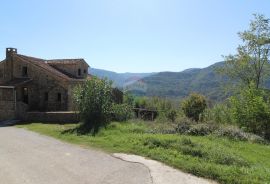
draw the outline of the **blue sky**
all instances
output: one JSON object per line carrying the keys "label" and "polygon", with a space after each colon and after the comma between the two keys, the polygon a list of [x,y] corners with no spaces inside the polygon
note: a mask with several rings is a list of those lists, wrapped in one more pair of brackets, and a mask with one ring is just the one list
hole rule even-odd
{"label": "blue sky", "polygon": [[20,54],[28,55],[47,59],[60,58],[84,58],[92,67],[110,70],[118,72],[147,72],[170,71],[181,71],[188,68],[205,67],[222,60],[221,55],[227,55],[235,52],[235,49],[240,42],[236,32],[247,29],[253,13],[261,13],[270,18],[270,0],[47,0],[43,1],[31,0],[0,1],[0,60],[5,59],[5,47],[16,47]]}

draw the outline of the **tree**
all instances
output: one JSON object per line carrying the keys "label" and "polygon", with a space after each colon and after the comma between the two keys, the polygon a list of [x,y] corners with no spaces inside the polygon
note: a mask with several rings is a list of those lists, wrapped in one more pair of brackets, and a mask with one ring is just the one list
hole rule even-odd
{"label": "tree", "polygon": [[74,97],[78,107],[80,114],[82,122],[81,130],[85,132],[91,132],[94,134],[96,134],[100,128],[110,122],[112,115],[113,100],[112,97],[112,82],[105,79],[99,79],[94,77],[90,80],[86,81],[83,85],[79,86],[75,89]]}
{"label": "tree", "polygon": [[220,72],[226,75],[231,78],[241,82],[246,86],[250,87],[254,82],[256,90],[260,87],[264,78],[266,74],[266,69],[269,65],[270,47],[270,32],[269,19],[264,18],[266,16],[254,14],[254,20],[251,21],[249,29],[243,32],[238,33],[240,38],[243,42],[243,45],[240,45],[237,50],[237,54],[233,55],[225,56],[225,66],[220,69]]}
{"label": "tree", "polygon": [[198,121],[200,116],[206,108],[207,106],[206,102],[206,98],[199,94],[193,93],[189,95],[189,97],[184,100],[181,105],[182,109],[184,113],[187,117],[192,119],[196,121]]}

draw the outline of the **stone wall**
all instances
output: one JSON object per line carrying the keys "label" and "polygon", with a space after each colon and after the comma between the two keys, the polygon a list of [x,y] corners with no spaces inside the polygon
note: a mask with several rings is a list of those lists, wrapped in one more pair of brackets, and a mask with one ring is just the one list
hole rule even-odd
{"label": "stone wall", "polygon": [[77,112],[71,111],[67,111],[63,112],[27,112],[25,116],[22,120],[26,122],[37,122],[54,123],[78,123],[79,121],[79,115]]}
{"label": "stone wall", "polygon": [[14,119],[15,117],[15,103],[14,89],[10,88],[0,88],[0,121],[1,121],[9,119]]}
{"label": "stone wall", "polygon": [[[88,65],[84,63],[64,64],[54,64],[52,63],[54,62],[50,63],[50,65],[57,69],[61,71],[63,71],[70,74],[75,77],[80,78],[86,78],[88,74]],[[80,76],[78,71],[80,68],[80,72],[81,74]]]}
{"label": "stone wall", "polygon": [[[29,110],[48,111],[63,111],[67,110],[68,105],[68,83],[65,81],[60,79],[56,76],[53,75],[47,71],[36,66],[25,62],[21,60],[14,59],[13,63],[14,73],[15,78],[22,78],[22,68],[27,66],[27,77],[32,79],[31,82],[21,86],[17,88],[17,100],[22,102],[22,91],[23,87],[28,87],[28,100]],[[48,94],[48,98],[46,100],[46,93]],[[60,94],[60,101],[58,98],[58,94]]]}

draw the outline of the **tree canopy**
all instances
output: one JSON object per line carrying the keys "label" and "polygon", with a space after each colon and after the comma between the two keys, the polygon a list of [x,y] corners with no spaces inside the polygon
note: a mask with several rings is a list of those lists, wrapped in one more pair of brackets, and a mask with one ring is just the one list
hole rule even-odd
{"label": "tree canopy", "polygon": [[261,85],[265,76],[267,75],[267,70],[269,66],[270,46],[270,25],[269,27],[270,20],[263,15],[254,14],[254,18],[251,22],[248,30],[238,33],[243,43],[237,49],[237,54],[233,55],[225,56],[225,65],[220,71],[231,78],[239,81],[246,86],[251,86],[253,82],[258,90]]}

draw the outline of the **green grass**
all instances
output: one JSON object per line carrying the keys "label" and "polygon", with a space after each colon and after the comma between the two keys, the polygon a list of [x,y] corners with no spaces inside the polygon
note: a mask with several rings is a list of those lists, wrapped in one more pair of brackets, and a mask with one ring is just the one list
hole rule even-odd
{"label": "green grass", "polygon": [[156,134],[144,133],[149,126],[144,123],[132,123],[111,123],[106,129],[102,129],[96,136],[86,135],[78,135],[75,133],[63,133],[67,130],[74,129],[77,125],[73,124],[69,125],[47,124],[36,123],[17,126],[24,128],[62,140],[70,143],[77,144],[82,146],[100,148],[109,152],[119,152],[130,153],[145,156],[162,162],[174,167],[193,174],[199,176],[215,180],[221,183],[234,184],[232,183],[243,184],[270,183],[270,146],[267,145],[257,144],[241,141],[235,141],[224,138],[219,138],[211,136],[191,136],[163,134]]}

